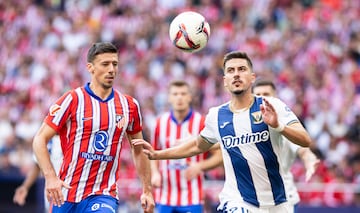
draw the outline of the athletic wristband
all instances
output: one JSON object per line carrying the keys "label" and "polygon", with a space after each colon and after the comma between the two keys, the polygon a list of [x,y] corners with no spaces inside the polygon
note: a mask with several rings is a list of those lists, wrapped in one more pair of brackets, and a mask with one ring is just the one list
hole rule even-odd
{"label": "athletic wristband", "polygon": [[284,130],[285,126],[283,123],[279,122],[279,123],[278,127],[272,129],[275,131],[280,133],[281,132]]}

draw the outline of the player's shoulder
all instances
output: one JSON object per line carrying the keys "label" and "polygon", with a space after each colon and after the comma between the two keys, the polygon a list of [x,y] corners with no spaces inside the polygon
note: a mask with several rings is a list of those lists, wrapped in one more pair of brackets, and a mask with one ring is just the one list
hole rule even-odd
{"label": "player's shoulder", "polygon": [[280,99],[276,97],[272,97],[268,96],[269,97],[256,96],[264,99],[265,99],[271,103],[271,104],[276,105],[284,105],[285,103]]}
{"label": "player's shoulder", "polygon": [[217,111],[222,108],[225,107],[227,107],[230,103],[230,101],[226,102],[217,106],[212,107],[208,110],[211,111]]}
{"label": "player's shoulder", "polygon": [[159,120],[163,119],[167,119],[171,116],[171,112],[169,111],[167,111],[162,113],[156,118]]}
{"label": "player's shoulder", "polygon": [[221,104],[217,106],[211,107],[209,109],[207,115],[207,117],[212,117],[216,118],[221,108],[222,109],[223,107],[227,107],[228,104],[229,106],[229,102],[228,102]]}
{"label": "player's shoulder", "polygon": [[194,116],[201,116],[202,118],[203,114],[198,111],[194,110],[192,112]]}
{"label": "player's shoulder", "polygon": [[139,105],[139,103],[137,99],[130,95],[125,93],[123,93],[116,89],[114,89],[114,94],[118,95],[120,97],[124,97],[127,101],[130,104],[134,104]]}

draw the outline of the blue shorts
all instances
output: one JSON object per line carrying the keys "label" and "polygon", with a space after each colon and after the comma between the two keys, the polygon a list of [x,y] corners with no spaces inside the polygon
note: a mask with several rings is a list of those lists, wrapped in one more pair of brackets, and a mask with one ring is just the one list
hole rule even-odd
{"label": "blue shorts", "polygon": [[203,207],[202,205],[198,205],[180,206],[172,206],[157,204],[156,206],[157,212],[162,213],[198,213],[203,212]]}
{"label": "blue shorts", "polygon": [[98,212],[105,213],[113,213],[117,212],[119,203],[118,204],[118,200],[110,196],[106,195],[93,195],[91,196],[90,196],[78,203],[66,202],[62,205],[60,207],[52,205],[51,203],[50,212],[55,213],[66,213],[70,212],[75,213],[94,213]]}

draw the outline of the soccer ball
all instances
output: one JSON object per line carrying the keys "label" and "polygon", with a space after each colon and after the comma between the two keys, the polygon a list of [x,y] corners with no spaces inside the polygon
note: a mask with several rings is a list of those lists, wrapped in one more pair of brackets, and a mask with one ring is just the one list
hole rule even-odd
{"label": "soccer ball", "polygon": [[174,46],[183,51],[188,52],[195,52],[199,51],[204,48],[207,44],[210,36],[210,26],[203,16],[196,12],[191,11],[187,11],[181,13],[174,18],[171,23],[169,29],[169,36]]}

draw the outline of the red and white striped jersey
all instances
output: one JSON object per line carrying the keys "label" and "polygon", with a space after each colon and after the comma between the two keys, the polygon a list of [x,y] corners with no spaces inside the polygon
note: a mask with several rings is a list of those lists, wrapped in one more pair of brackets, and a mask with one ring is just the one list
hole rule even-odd
{"label": "red and white striped jersey", "polygon": [[[155,201],[160,204],[174,206],[184,206],[201,204],[203,200],[202,190],[203,180],[203,175],[200,175],[193,179],[188,181],[185,177],[185,170],[191,162],[198,162],[204,160],[207,154],[201,154],[189,158],[174,160],[159,160],[159,168],[162,178],[161,188],[155,191]],[[197,136],[204,126],[204,117],[199,113],[191,110],[186,118],[182,123],[178,123],[172,113],[170,112],[165,113],[158,118],[156,124],[152,137],[152,143],[154,148],[158,150],[173,147],[190,137]]]}
{"label": "red and white striped jersey", "polygon": [[65,197],[65,201],[74,202],[79,202],[88,196],[97,194],[110,195],[116,198],[117,194],[116,182],[118,178],[118,173],[120,162],[121,143],[126,134],[135,134],[142,130],[142,120],[138,103],[134,98],[122,94],[114,89],[112,93],[106,100],[102,100],[92,92],[88,84],[82,87],[70,91],[65,94],[50,108],[49,113],[45,119],[46,123],[57,131],[60,137],[62,150],[64,155],[64,159],[59,174],[60,179],[71,186],[71,189],[63,189],[63,193]]}

